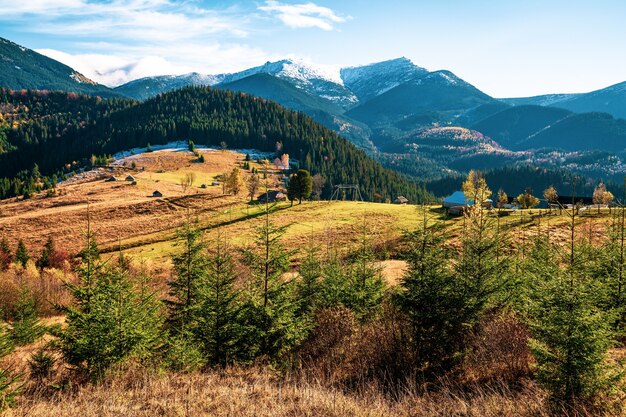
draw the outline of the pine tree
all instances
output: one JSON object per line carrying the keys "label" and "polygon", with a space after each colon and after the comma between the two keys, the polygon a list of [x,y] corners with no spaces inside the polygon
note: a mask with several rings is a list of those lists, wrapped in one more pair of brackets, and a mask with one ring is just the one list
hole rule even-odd
{"label": "pine tree", "polygon": [[13,261],[13,256],[11,252],[9,244],[4,236],[0,242],[0,271],[6,270]]}
{"label": "pine tree", "polygon": [[22,239],[18,240],[18,245],[15,256],[15,261],[19,263],[22,267],[26,267],[27,264],[30,259],[30,257],[27,249]]}
{"label": "pine tree", "polygon": [[92,274],[90,287],[85,289],[86,278],[81,279],[81,284],[69,288],[76,303],[67,310],[67,327],[62,334],[62,351],[68,363],[95,379],[100,379],[112,365],[122,363],[129,358],[146,359],[155,352],[162,339],[160,332],[162,322],[160,308],[160,304],[153,293],[139,289],[131,279],[125,263],[121,259],[117,267],[99,267],[96,274]]}
{"label": "pine tree", "polygon": [[224,242],[219,232],[207,260],[207,275],[200,288],[200,295],[199,322],[195,333],[202,346],[201,350],[208,364],[224,366],[235,361],[249,356],[246,348],[247,344],[241,306],[242,304],[239,290],[235,286],[237,276],[234,270],[234,263],[228,246]]}
{"label": "pine tree", "polygon": [[409,248],[406,254],[409,267],[401,282],[402,290],[395,297],[396,303],[406,318],[411,330],[410,342],[414,353],[417,366],[427,375],[441,373],[451,368],[460,357],[464,347],[464,340],[467,333],[465,310],[464,287],[456,278],[451,267],[453,253],[451,249],[445,246],[447,237],[443,224],[429,225],[425,207],[423,210],[423,219],[417,230],[407,233],[406,238]]}
{"label": "pine tree", "polygon": [[165,302],[169,309],[168,323],[172,334],[181,334],[185,338],[188,332],[193,333],[197,323],[200,306],[200,288],[206,276],[206,261],[204,257],[205,244],[201,239],[201,231],[193,227],[190,217],[177,233],[178,241],[177,245],[182,246],[182,252],[172,257],[174,268],[175,278],[168,282],[170,298]]}
{"label": "pine tree", "polygon": [[249,300],[246,304],[246,314],[249,325],[253,331],[258,348],[258,353],[269,358],[277,358],[287,352],[305,337],[308,328],[303,321],[297,317],[298,304],[295,299],[295,289],[294,282],[283,279],[283,274],[288,270],[290,253],[283,248],[280,241],[285,232],[286,227],[276,227],[269,219],[269,211],[266,204],[265,219],[262,225],[257,228],[257,236],[255,248],[245,250],[245,257],[252,270],[252,280],[246,296]]}
{"label": "pine tree", "polygon": [[55,244],[53,238],[49,236],[38,260],[36,264],[40,269],[49,268],[51,265],[51,259],[55,252]]}
{"label": "pine tree", "polygon": [[[14,374],[11,369],[0,367],[0,413],[15,403],[16,396],[20,393],[19,377]],[[6,324],[0,321],[0,359],[11,353],[14,347],[13,341],[7,328]]]}
{"label": "pine tree", "polygon": [[618,375],[606,365],[607,352],[612,344],[613,333],[610,328],[612,320],[609,314],[601,308],[601,294],[598,294],[598,283],[591,278],[590,269],[592,264],[588,255],[592,252],[582,244],[577,242],[575,234],[576,208],[571,209],[570,237],[567,251],[563,252],[552,245],[547,245],[543,250],[543,256],[536,259],[529,258],[528,262],[538,264],[532,269],[535,275],[531,319],[532,334],[531,349],[537,361],[537,378],[550,391],[552,400],[561,408],[570,408],[581,402],[590,401],[599,393],[608,394]]}
{"label": "pine tree", "polygon": [[299,315],[310,315],[315,311],[319,303],[321,287],[322,266],[318,254],[318,248],[313,246],[309,246],[306,251],[306,255],[299,269],[299,280],[297,286],[298,299],[300,300]]}
{"label": "pine tree", "polygon": [[38,318],[38,314],[34,299],[27,289],[21,289],[19,298],[14,308],[14,319],[11,330],[10,335],[16,345],[25,345],[33,343],[41,337],[46,330]]}

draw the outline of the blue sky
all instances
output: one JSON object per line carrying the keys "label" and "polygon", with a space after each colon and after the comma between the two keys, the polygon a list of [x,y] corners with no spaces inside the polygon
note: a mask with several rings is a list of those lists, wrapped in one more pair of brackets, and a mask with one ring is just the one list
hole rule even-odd
{"label": "blue sky", "polygon": [[354,0],[331,1],[323,0],[194,1],[156,0],[21,0],[0,0],[0,35],[66,63],[94,79],[109,85],[116,85],[142,76],[190,72],[215,73],[236,71],[286,57],[299,58],[335,73],[342,66],[363,64],[403,56],[430,70],[448,69],[485,92],[499,98],[561,92],[585,92],[626,80],[626,2],[615,0],[584,1],[580,0],[400,0],[376,1]]}

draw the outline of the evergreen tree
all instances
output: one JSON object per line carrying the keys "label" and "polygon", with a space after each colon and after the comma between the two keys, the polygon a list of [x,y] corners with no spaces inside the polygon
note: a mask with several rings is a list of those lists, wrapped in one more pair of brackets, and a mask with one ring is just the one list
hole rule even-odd
{"label": "evergreen tree", "polygon": [[345,305],[350,308],[355,312],[356,317],[362,320],[366,320],[375,315],[381,305],[383,299],[385,288],[385,284],[382,274],[381,267],[375,265],[375,258],[372,243],[370,239],[368,225],[364,222],[362,226],[360,247],[355,255],[354,261],[350,268],[350,278]]}
{"label": "evergreen tree", "polygon": [[[0,412],[13,405],[16,397],[20,393],[19,377],[14,374],[11,369],[0,367]],[[6,324],[0,321],[0,359],[11,353],[14,347],[12,339],[7,328]]]}
{"label": "evergreen tree", "polygon": [[315,311],[319,303],[321,287],[322,266],[318,254],[318,249],[313,246],[309,246],[306,251],[306,255],[299,269],[299,278],[297,292],[300,302],[299,315],[310,315]]}
{"label": "evergreen tree", "polygon": [[571,209],[570,237],[569,246],[563,257],[559,256],[561,252],[552,245],[547,245],[543,250],[543,256],[536,259],[529,258],[528,262],[539,264],[534,267],[536,289],[533,294],[531,330],[533,330],[532,351],[537,361],[537,377],[542,384],[550,390],[551,397],[559,407],[573,408],[577,403],[593,400],[598,393],[607,394],[614,385],[617,374],[606,365],[607,353],[612,344],[611,316],[599,306],[601,299],[597,284],[590,276],[589,250],[577,242],[575,237],[576,209]]}
{"label": "evergreen tree", "polygon": [[401,283],[402,291],[398,292],[395,298],[396,303],[406,318],[411,330],[410,342],[414,353],[417,366],[427,374],[438,373],[449,370],[459,357],[464,347],[464,339],[467,332],[465,310],[464,287],[456,278],[450,266],[452,262],[453,251],[445,245],[447,237],[442,224],[429,225],[425,207],[423,219],[417,230],[407,233],[408,250],[406,256],[409,267]]}
{"label": "evergreen tree", "polygon": [[501,248],[505,246],[504,237],[495,225],[485,206],[486,200],[492,194],[483,177],[475,173],[473,177],[470,172],[467,182],[463,184],[463,189],[466,194],[473,197],[473,203],[466,208],[464,215],[464,226],[461,238],[461,249],[454,267],[454,274],[459,286],[459,292],[462,296],[459,307],[459,318],[463,323],[464,328],[468,331],[475,327],[491,303],[497,304],[499,298],[505,298],[512,285],[507,273],[509,261],[507,257],[501,255]]}
{"label": "evergreen tree", "polygon": [[28,290],[24,288],[20,290],[20,296],[14,308],[14,319],[11,330],[10,335],[16,345],[25,345],[33,343],[41,337],[44,333],[45,329],[38,318],[38,314],[34,299]]}
{"label": "evergreen tree", "polygon": [[0,242],[0,271],[6,270],[13,261],[13,256],[11,252],[9,244],[4,236]]}
{"label": "evergreen tree", "polygon": [[178,241],[177,245],[182,246],[182,252],[172,257],[175,275],[174,279],[168,282],[170,298],[165,301],[169,309],[168,323],[172,334],[190,338],[196,328],[201,302],[200,290],[206,275],[206,261],[204,257],[205,244],[201,239],[201,231],[193,227],[189,218],[177,233]]}
{"label": "evergreen tree", "polygon": [[257,236],[255,248],[245,250],[245,257],[252,270],[253,275],[247,296],[246,311],[247,319],[258,347],[258,353],[269,358],[277,358],[287,352],[306,336],[307,324],[297,316],[298,304],[295,299],[295,286],[293,281],[288,281],[283,278],[283,274],[288,270],[290,253],[283,248],[280,241],[285,232],[285,227],[276,227],[269,219],[269,211],[266,205],[265,219],[262,225],[257,228]]}
{"label": "evergreen tree", "polygon": [[312,178],[308,170],[300,169],[297,173],[291,176],[288,183],[288,188],[287,190],[289,199],[293,205],[293,201],[297,199],[301,205],[302,199],[308,198],[311,194],[312,190]]}
{"label": "evergreen tree", "polygon": [[200,295],[201,303],[199,311],[199,321],[196,331],[196,337],[200,342],[202,346],[201,350],[208,364],[224,366],[237,360],[249,357],[246,346],[245,330],[242,315],[240,294],[235,285],[237,276],[234,270],[234,264],[229,248],[223,241],[219,232],[214,244],[210,250],[207,262],[207,276],[200,289]]}
{"label": "evergreen tree", "polygon": [[24,267],[26,267],[27,264],[30,259],[30,257],[27,249],[22,239],[18,240],[18,245],[15,256],[15,261]]}
{"label": "evergreen tree", "polygon": [[87,279],[83,276],[79,285],[69,288],[76,303],[67,310],[67,327],[62,334],[62,351],[67,362],[95,379],[101,378],[112,365],[121,363],[131,358],[142,360],[147,358],[154,353],[161,342],[161,319],[160,304],[153,293],[142,290],[131,280],[125,263],[121,260],[116,267],[101,267],[89,278],[92,282],[90,288],[84,288]]}
{"label": "evergreen tree", "polygon": [[55,252],[55,244],[53,238],[49,236],[39,258],[36,263],[39,268],[43,270],[45,268],[49,268],[51,265],[51,259]]}

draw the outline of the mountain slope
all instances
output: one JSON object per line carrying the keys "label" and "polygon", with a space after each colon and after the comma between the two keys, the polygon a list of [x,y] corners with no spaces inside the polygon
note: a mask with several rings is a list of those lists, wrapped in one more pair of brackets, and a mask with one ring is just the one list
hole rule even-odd
{"label": "mountain slope", "polygon": [[603,112],[608,113],[618,118],[626,119],[626,81],[612,86],[585,94],[573,96],[566,100],[562,101],[557,104],[559,106],[575,112]]}
{"label": "mountain slope", "polygon": [[233,82],[218,84],[216,88],[228,90],[245,92],[255,96],[274,101],[292,110],[304,112],[322,125],[339,132],[356,145],[367,150],[373,150],[374,146],[369,140],[370,133],[367,127],[344,116],[343,108],[329,100],[310,94],[298,88],[288,81],[265,73],[259,73]]}
{"label": "mountain slope", "polygon": [[96,83],[69,67],[45,56],[0,37],[0,87],[16,90],[28,89],[39,90],[57,90],[94,95],[99,95],[103,97],[118,97],[122,96],[105,86]]}
{"label": "mountain slope", "polygon": [[602,150],[617,152],[623,152],[626,148],[626,120],[613,118],[610,114],[603,113],[584,113],[582,114],[574,114],[537,133],[520,143],[520,147],[526,149],[536,149],[545,147],[562,149],[568,151],[579,151]]}
{"label": "mountain slope", "polygon": [[617,118],[621,118],[626,119],[626,82],[622,82],[608,87],[587,93],[577,94],[554,94],[523,98],[518,98],[500,99],[506,103],[512,105],[534,104],[544,106],[553,106],[563,108],[577,113],[598,112],[608,113]]}
{"label": "mountain slope", "polygon": [[531,106],[526,105],[524,106],[518,106],[506,109],[477,123],[472,126],[473,129],[479,131],[495,140],[501,145],[510,149],[517,149],[521,142],[525,141],[528,137],[571,115],[570,111],[551,107]]}
{"label": "mountain slope", "polygon": [[470,109],[496,101],[490,97],[448,71],[437,71],[404,83],[347,112],[348,116],[373,126],[393,123],[417,114],[431,112],[438,112],[444,115],[446,119],[452,120]]}
{"label": "mountain slope", "polygon": [[220,81],[219,77],[208,75],[204,75],[196,73],[181,75],[170,75],[150,77],[143,78],[132,81],[117,87],[114,90],[122,95],[139,100],[145,100],[160,94],[168,92],[181,87],[192,86],[213,85]]}
{"label": "mountain slope", "polygon": [[403,57],[396,59],[380,62],[362,66],[342,68],[339,72],[344,85],[352,91],[358,98],[361,103],[365,102],[397,86],[410,80],[428,74],[427,70],[412,63],[409,59]]}

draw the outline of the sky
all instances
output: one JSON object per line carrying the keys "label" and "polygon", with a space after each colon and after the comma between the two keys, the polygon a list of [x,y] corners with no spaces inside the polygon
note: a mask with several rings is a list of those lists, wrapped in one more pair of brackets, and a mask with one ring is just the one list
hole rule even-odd
{"label": "sky", "polygon": [[626,2],[622,0],[352,0],[261,0],[251,1],[197,0],[0,0],[0,36],[59,60],[98,82],[113,86],[146,76],[197,72],[207,74],[233,72],[284,58],[296,58],[335,74],[344,66],[355,66],[404,56],[428,70],[448,69],[493,97],[518,97],[542,94],[586,92],[626,81]]}

